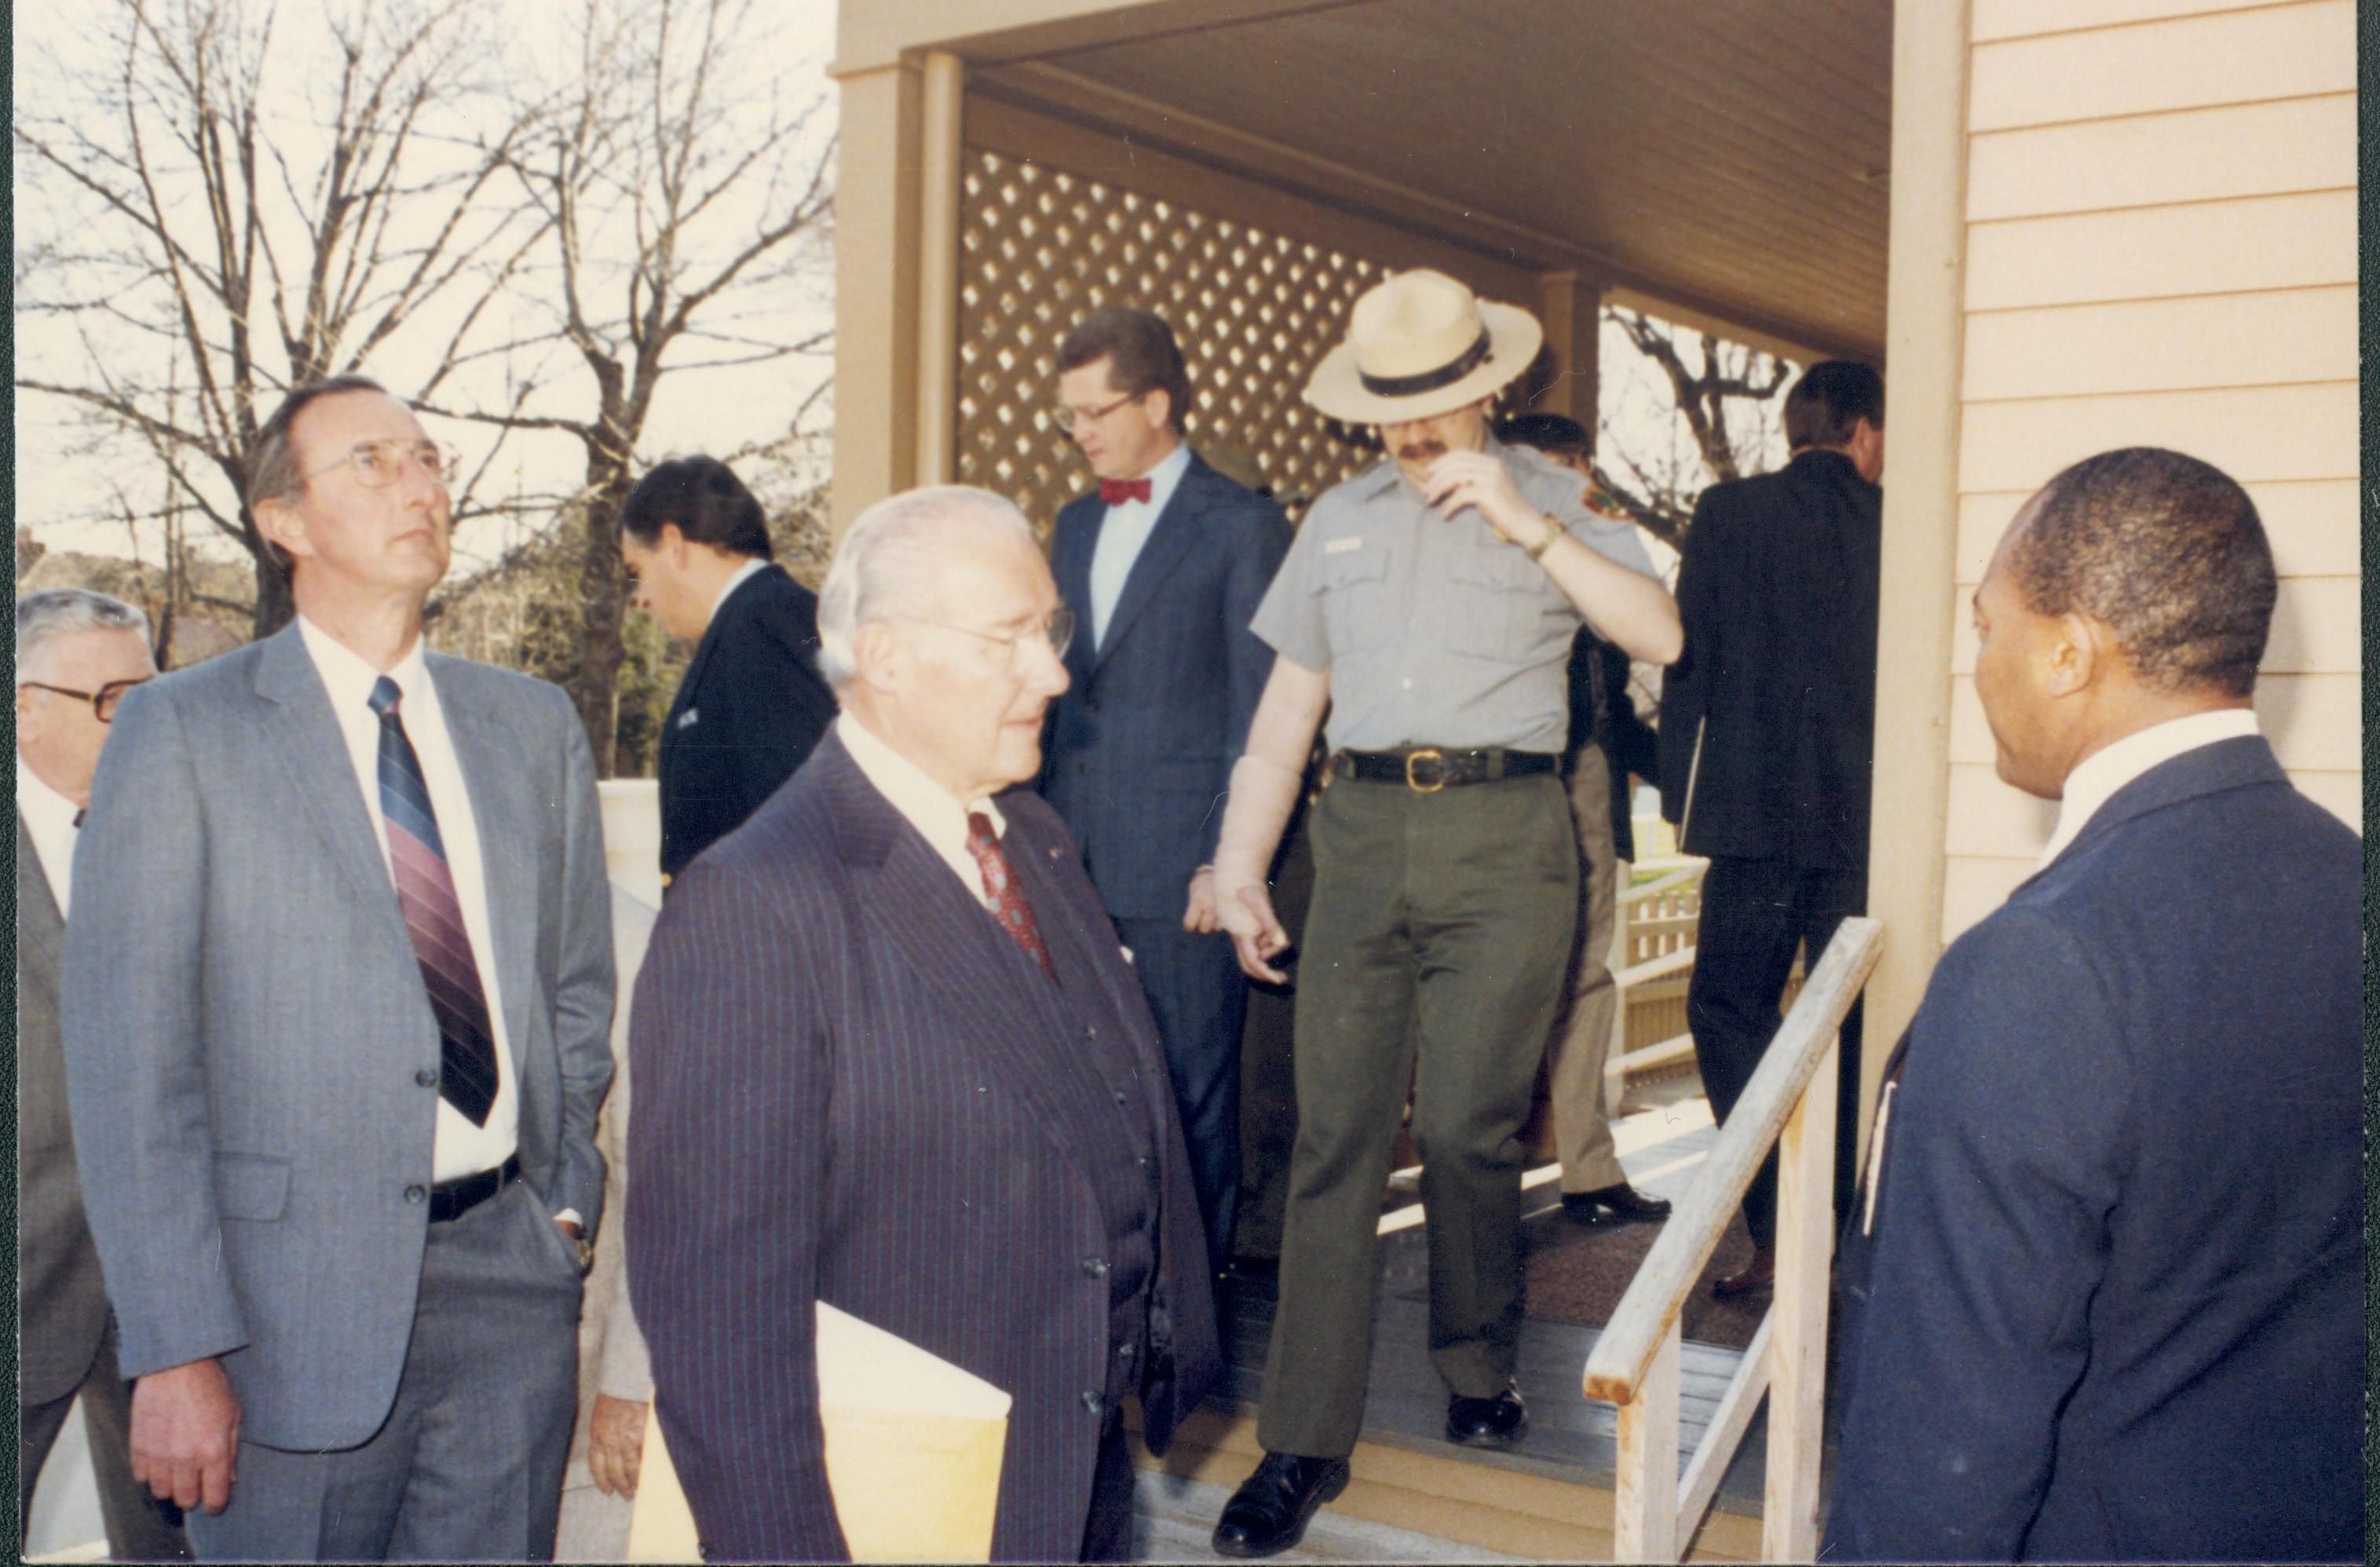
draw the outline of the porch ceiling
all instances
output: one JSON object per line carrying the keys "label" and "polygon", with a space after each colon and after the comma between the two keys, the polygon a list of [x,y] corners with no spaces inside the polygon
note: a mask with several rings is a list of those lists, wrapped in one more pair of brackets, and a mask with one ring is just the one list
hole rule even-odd
{"label": "porch ceiling", "polygon": [[1880,358],[1885,319],[1892,0],[1506,0],[1454,6],[1440,0],[1350,0],[1108,42],[1074,35],[1040,52],[1014,34],[972,55],[978,89],[1133,135],[1342,205],[1364,206],[1536,269],[1575,267],[1789,340]]}

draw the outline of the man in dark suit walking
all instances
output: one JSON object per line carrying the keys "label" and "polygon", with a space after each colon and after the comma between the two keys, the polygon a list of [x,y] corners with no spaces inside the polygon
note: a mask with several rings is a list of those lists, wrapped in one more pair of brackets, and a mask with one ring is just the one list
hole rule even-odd
{"label": "man in dark suit walking", "polygon": [[38,1476],[79,1395],[111,1555],[121,1561],[188,1560],[188,1550],[176,1519],[132,1478],[128,1453],[129,1390],[118,1368],[115,1329],[77,1175],[59,1021],[60,956],[71,898],[72,859],[97,763],[123,694],[154,676],[147,618],[140,610],[104,595],[73,588],[31,593],[17,601],[17,916],[18,1256],[20,1311],[18,1541],[22,1549]]}
{"label": "man in dark suit walking", "polygon": [[1150,311],[1112,306],[1086,316],[1059,346],[1060,422],[1081,449],[1100,487],[1060,511],[1051,545],[1051,572],[1081,633],[1068,649],[1069,689],[1055,702],[1043,792],[1066,822],[1134,963],[1158,1026],[1184,1127],[1211,1264],[1224,1268],[1230,1254],[1239,1176],[1239,1051],[1248,986],[1213,910],[1211,862],[1223,797],[1270,665],[1270,652],[1248,627],[1291,541],[1281,508],[1216,472],[1183,442],[1192,394],[1184,360],[1167,322]]}
{"label": "man in dark suit walking", "polygon": [[2362,844],[2353,832],[2292,788],[2258,729],[2250,698],[2277,597],[2274,562],[2252,502],[2205,463],[2168,451],[2131,448],[2066,469],[2019,511],[1975,595],[1976,682],[2004,782],[2063,805],[2040,870],[1945,954],[1885,1085],[1864,1198],[1840,1254],[1848,1402],[1824,1557],[1878,1561],[2335,1561],[2364,1556]]}
{"label": "man in dark suit walking", "polygon": [[[1797,946],[1816,958],[1844,917],[1864,913],[1874,726],[1884,419],[1882,382],[1869,366],[1828,360],[1809,367],[1788,395],[1784,418],[1792,459],[1781,471],[1712,486],[1699,500],[1685,541],[1677,590],[1686,651],[1665,677],[1659,728],[1663,815],[1678,825],[1681,852],[1708,856],[1687,1012],[1702,1076],[1718,1119],[1725,1123],[1774,1036]],[[1772,1151],[1747,1192],[1742,1209],[1756,1251],[1749,1264],[1714,1284],[1722,1298],[1766,1290],[1774,1279],[1777,1162]],[[1839,1080],[1844,1107],[1858,1103],[1860,1014],[1855,1008],[1842,1029]],[[1847,1203],[1856,1156],[1855,1115],[1838,1118],[1836,1208]]]}
{"label": "man in dark suit walking", "polygon": [[636,603],[654,614],[667,635],[697,646],[663,722],[658,760],[663,884],[666,888],[690,860],[748,817],[805,760],[835,715],[834,700],[817,670],[817,598],[775,563],[760,503],[723,463],[700,456],[662,461],[641,480],[622,507],[622,558],[637,582]]}
{"label": "man in dark suit walking", "polygon": [[126,696],[95,778],[63,962],[63,1030],[79,1169],[133,1390],[130,1445],[135,1476],[187,1509],[192,1542],[206,1560],[531,1560],[550,1557],[572,1423],[581,1264],[603,1197],[595,1116],[609,1081],[613,968],[598,803],[586,734],[563,692],[518,674],[425,650],[421,609],[450,562],[449,457],[406,407],[370,381],[345,376],[295,392],[262,427],[249,501],[264,535],[292,565],[298,622],[280,635],[161,678]]}
{"label": "man in dark suit walking", "polygon": [[844,538],[821,595],[822,664],[845,710],[800,774],[682,877],[657,926],[635,1000],[629,1204],[631,1302],[650,1350],[657,1412],[709,1560],[835,1561],[849,1555],[827,1478],[813,1318],[821,1301],[892,1332],[1013,1395],[991,1551],[1000,1560],[1120,1559],[1130,1551],[1132,1481],[1119,1405],[1136,1395],[1148,1445],[1159,1452],[1218,1371],[1214,1320],[1193,1188],[1157,1037],[1138,984],[1061,821],[1032,792],[1047,705],[1063,689],[1071,621],[1022,516],[989,492],[942,486],[871,506]]}

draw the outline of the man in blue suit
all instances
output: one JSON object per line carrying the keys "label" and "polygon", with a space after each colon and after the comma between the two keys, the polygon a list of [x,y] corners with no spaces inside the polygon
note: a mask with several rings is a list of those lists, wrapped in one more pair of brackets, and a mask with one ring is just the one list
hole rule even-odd
{"label": "man in blue suit", "polygon": [[1213,911],[1210,866],[1232,762],[1241,753],[1271,657],[1248,626],[1291,541],[1281,508],[1220,474],[1184,443],[1183,424],[1192,399],[1184,361],[1166,322],[1148,310],[1109,306],[1084,318],[1059,346],[1060,420],[1099,480],[1099,490],[1065,506],[1057,519],[1050,563],[1061,593],[1082,630],[1066,657],[1072,686],[1054,706],[1043,788],[1079,844],[1087,869],[1129,950],[1158,1025],[1186,1137],[1211,1263],[1222,1269],[1230,1257],[1239,1176],[1239,1053],[1247,985]]}
{"label": "man in blue suit", "polygon": [[1847,1411],[1824,1558],[1881,1561],[2319,1561],[2361,1558],[2364,1537],[2361,844],[2351,832],[2292,788],[2257,727],[2250,698],[2276,601],[2273,558],[2252,501],[2207,464],[2171,452],[2132,448],[2076,464],[2027,503],[2002,541],[1975,598],[1976,683],[2006,782],[2063,806],[2040,871],[1945,954],[1878,1101],[1864,1201],[1851,1213],[1838,1266],[1845,1312]]}

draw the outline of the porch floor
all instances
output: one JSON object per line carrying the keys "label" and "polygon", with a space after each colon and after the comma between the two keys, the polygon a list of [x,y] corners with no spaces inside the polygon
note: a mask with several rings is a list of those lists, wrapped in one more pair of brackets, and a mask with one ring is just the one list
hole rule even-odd
{"label": "porch floor", "polygon": [[[1354,1464],[1358,1487],[1318,1515],[1294,1561],[1515,1560],[1484,1546],[1478,1526],[1437,1534],[1427,1511],[1404,1529],[1380,1522],[1378,1507],[1356,1507],[1368,1457],[1410,1453],[1398,1483],[1439,1496],[1449,1521],[1525,1489],[1544,1505],[1569,1512],[1560,1497],[1572,1488],[1580,1524],[1608,1529],[1615,1459],[1616,1410],[1583,1396],[1580,1375],[1599,1329],[1532,1318],[1524,1326],[1517,1378],[1530,1408],[1530,1429],[1515,1449],[1497,1452],[1463,1447],[1444,1439],[1446,1391],[1427,1357],[1427,1244],[1418,1225],[1382,1235],[1373,1354],[1364,1431]],[[1222,1389],[1185,1431],[1182,1456],[1144,1463],[1137,1541],[1144,1561],[1216,1561],[1206,1537],[1231,1490],[1255,1464],[1253,1427],[1275,1300],[1267,1284],[1230,1287],[1220,1304],[1228,1371]],[[1622,1162],[1638,1189],[1676,1201],[1690,1185],[1716,1134],[1694,1100],[1656,1106],[1618,1124]],[[1755,1542],[1765,1469],[1765,1412],[1747,1434],[1719,1488],[1705,1543],[1720,1555],[1735,1554],[1715,1536],[1742,1539],[1746,1520]],[[1735,1349],[1688,1341],[1682,1354],[1681,1464],[1701,1439],[1742,1355]],[[1567,1224],[1549,1178],[1524,1195],[1524,1231]],[[1512,1545],[1543,1537],[1531,1530],[1483,1531]]]}

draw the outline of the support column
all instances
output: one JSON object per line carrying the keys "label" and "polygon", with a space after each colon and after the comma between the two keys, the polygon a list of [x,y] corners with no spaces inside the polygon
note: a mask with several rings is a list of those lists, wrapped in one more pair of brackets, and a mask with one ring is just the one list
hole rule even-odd
{"label": "support column", "polygon": [[1888,318],[1888,463],[1885,470],[1879,642],[1874,776],[1868,911],[1885,924],[1888,936],[1867,988],[1859,1115],[1863,1160],[1881,1075],[1892,1046],[1913,1015],[1940,949],[1948,796],[1962,346],[1969,6],[1933,0],[1895,0]]}
{"label": "support column", "polygon": [[958,55],[939,49],[925,55],[922,72],[917,289],[917,349],[915,483],[947,483],[954,480],[958,372],[960,231],[963,199],[963,126],[965,69]]}
{"label": "support column", "polygon": [[917,452],[919,157],[922,91],[917,68],[892,64],[841,77],[836,227],[835,429],[831,492],[833,528],[839,535],[868,504],[915,483]]}
{"label": "support column", "polygon": [[1597,433],[1601,281],[1573,270],[1542,274],[1539,313],[1551,362],[1551,376],[1531,385],[1530,411],[1564,414],[1586,428],[1591,450]]}

